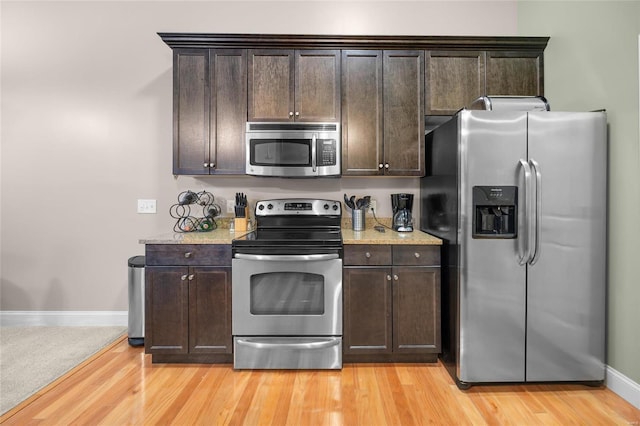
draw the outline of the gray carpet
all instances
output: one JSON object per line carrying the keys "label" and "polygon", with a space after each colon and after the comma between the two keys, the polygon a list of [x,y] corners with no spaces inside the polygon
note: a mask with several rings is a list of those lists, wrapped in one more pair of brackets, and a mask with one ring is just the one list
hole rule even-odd
{"label": "gray carpet", "polygon": [[128,328],[120,326],[109,327],[95,326],[47,327],[49,326],[29,327],[0,327],[0,414],[4,413],[67,372],[115,340],[125,332]]}

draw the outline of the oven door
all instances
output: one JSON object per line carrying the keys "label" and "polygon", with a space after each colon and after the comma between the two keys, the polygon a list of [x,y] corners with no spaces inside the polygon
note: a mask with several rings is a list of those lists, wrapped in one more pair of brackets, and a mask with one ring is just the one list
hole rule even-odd
{"label": "oven door", "polygon": [[257,255],[236,253],[232,263],[232,327],[234,336],[342,336],[342,261],[337,254],[285,255]]}

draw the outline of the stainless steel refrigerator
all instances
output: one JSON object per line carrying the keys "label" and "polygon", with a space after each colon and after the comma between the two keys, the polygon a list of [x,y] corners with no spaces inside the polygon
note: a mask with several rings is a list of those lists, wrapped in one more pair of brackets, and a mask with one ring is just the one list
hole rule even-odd
{"label": "stainless steel refrigerator", "polygon": [[421,181],[421,229],[443,239],[442,267],[443,361],[460,388],[480,383],[571,381],[600,384],[605,378],[606,264],[607,146],[606,113],[599,112],[522,111],[522,104],[493,110],[464,109],[426,136],[427,174]]}

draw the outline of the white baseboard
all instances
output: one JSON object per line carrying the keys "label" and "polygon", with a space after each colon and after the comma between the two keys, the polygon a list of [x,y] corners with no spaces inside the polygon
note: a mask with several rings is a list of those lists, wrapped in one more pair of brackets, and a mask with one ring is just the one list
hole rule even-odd
{"label": "white baseboard", "polygon": [[606,378],[605,382],[607,387],[615,393],[640,410],[640,385],[608,365],[606,368]]}
{"label": "white baseboard", "polygon": [[128,311],[0,311],[0,325],[5,326],[128,326]]}

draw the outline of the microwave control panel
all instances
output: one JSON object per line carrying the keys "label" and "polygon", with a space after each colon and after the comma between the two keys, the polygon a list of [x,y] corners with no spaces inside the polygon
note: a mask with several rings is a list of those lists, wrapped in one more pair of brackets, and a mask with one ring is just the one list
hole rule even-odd
{"label": "microwave control panel", "polygon": [[317,166],[329,166],[336,165],[337,153],[336,140],[332,139],[319,139],[316,146],[318,155],[317,156]]}

